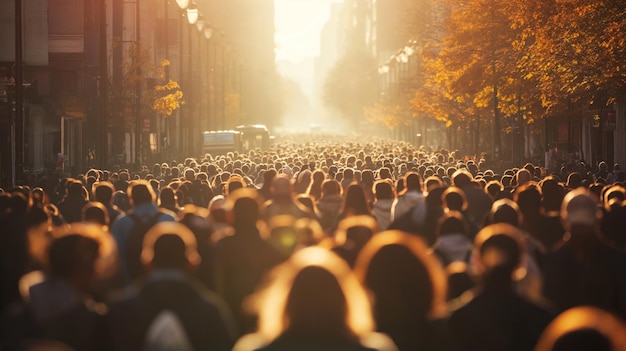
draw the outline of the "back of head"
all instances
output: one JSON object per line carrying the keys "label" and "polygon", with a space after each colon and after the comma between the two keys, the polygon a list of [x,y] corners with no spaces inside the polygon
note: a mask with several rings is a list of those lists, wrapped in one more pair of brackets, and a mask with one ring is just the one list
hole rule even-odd
{"label": "back of head", "polygon": [[599,208],[599,200],[587,190],[583,188],[578,188],[571,191],[564,197],[561,209],[561,217],[566,227],[570,229],[575,226],[580,227],[593,228],[601,218],[601,212]]}
{"label": "back of head", "polygon": [[533,180],[532,175],[530,171],[524,168],[517,171],[516,177],[517,185],[519,186],[527,183]]}
{"label": "back of head", "polygon": [[463,188],[471,185],[472,179],[473,178],[471,174],[467,171],[463,169],[458,169],[460,170],[455,171],[453,175],[452,176],[453,184],[458,187]]}
{"label": "back of head", "polygon": [[242,188],[235,191],[227,200],[226,208],[232,211],[234,223],[232,224],[236,227],[248,227],[255,226],[259,218],[262,204],[258,193],[256,190],[249,188]]}
{"label": "back of head", "polygon": [[154,244],[154,257],[152,263],[155,268],[160,269],[174,269],[183,270],[186,266],[188,264],[185,252],[186,249],[184,241],[176,234],[164,234],[158,238]]}
{"label": "back of head", "polygon": [[273,179],[272,186],[272,197],[277,198],[286,198],[292,196],[292,187],[291,182],[289,177],[281,174]]}
{"label": "back of head", "polygon": [[429,249],[423,241],[416,237],[399,231],[387,231],[373,237],[365,246],[359,255],[355,268],[355,272],[364,285],[370,289],[375,295],[376,302],[375,307],[379,328],[383,325],[389,326],[405,323],[414,323],[439,313],[445,302],[445,276],[438,262],[431,256],[427,255]]}
{"label": "back of head", "polygon": [[542,205],[542,196],[540,188],[534,183],[528,183],[530,184],[525,184],[517,188],[514,195],[515,202],[518,204],[521,211],[524,215],[528,216],[541,211]]}
{"label": "back of head", "polygon": [[457,211],[462,212],[467,210],[468,204],[465,195],[464,191],[460,188],[453,186],[455,187],[450,187],[446,189],[442,195],[442,200],[446,208],[451,211]]}
{"label": "back of head", "polygon": [[611,340],[597,330],[592,328],[585,328],[566,333],[556,340],[552,349],[552,351],[585,351],[589,350],[598,351],[612,351],[613,349],[611,344]]}
{"label": "back of head", "polygon": [[469,237],[469,229],[467,221],[463,217],[461,213],[457,211],[447,211],[439,220],[437,233],[438,237],[449,234],[462,234]]}
{"label": "back of head", "polygon": [[307,335],[322,338],[343,338],[350,337],[350,333],[345,323],[347,311],[346,297],[334,275],[322,267],[316,266],[308,266],[300,271],[295,278],[287,299],[285,312],[289,322],[288,331],[303,336]]}
{"label": "back of head", "polygon": [[503,198],[498,200],[493,203],[489,217],[491,224],[498,223],[507,223],[516,227],[520,225],[521,221],[521,213],[517,204],[513,201],[507,198]]}
{"label": "back of head", "polygon": [[77,181],[73,181],[68,184],[68,197],[75,198],[84,198],[83,186],[81,182]]}
{"label": "back of head", "polygon": [[88,222],[106,226],[110,225],[108,212],[106,208],[103,204],[96,202],[90,202],[85,205],[82,209],[82,220]]}
{"label": "back of head", "polygon": [[145,181],[138,181],[134,182],[130,185],[129,192],[129,196],[133,206],[137,206],[141,204],[147,203],[151,203],[155,201],[155,195],[153,190],[149,183]]}
{"label": "back of head", "polygon": [[390,180],[386,179],[381,179],[383,180],[379,180],[374,183],[374,193],[377,199],[392,199],[395,197],[393,184],[392,184]]}
{"label": "back of head", "polygon": [[95,263],[99,255],[99,244],[96,240],[77,234],[70,234],[54,240],[50,245],[48,252],[48,262],[50,274],[54,276],[69,280],[91,278],[95,273]]}
{"label": "back of head", "polygon": [[567,184],[568,188],[573,189],[575,189],[581,186],[582,184],[583,179],[581,175],[577,172],[573,172],[568,176],[567,180]]}
{"label": "back of head", "polygon": [[422,191],[422,184],[421,179],[418,173],[412,172],[411,172],[406,175],[405,180],[405,185],[407,190],[409,191],[413,190],[414,191]]}
{"label": "back of head", "polygon": [[340,195],[342,190],[340,184],[337,180],[333,179],[326,179],[322,184],[322,188],[323,194],[327,196],[330,195]]}
{"label": "back of head", "polygon": [[479,250],[480,259],[483,270],[483,278],[488,283],[509,283],[512,279],[514,272],[521,262],[522,252],[520,245],[515,239],[508,235],[502,234],[494,234],[482,243]]}
{"label": "back of head", "polygon": [[106,205],[110,204],[114,193],[114,188],[112,184],[108,182],[103,181],[99,182],[93,184],[94,191],[93,189],[94,196],[96,201],[100,202]]}

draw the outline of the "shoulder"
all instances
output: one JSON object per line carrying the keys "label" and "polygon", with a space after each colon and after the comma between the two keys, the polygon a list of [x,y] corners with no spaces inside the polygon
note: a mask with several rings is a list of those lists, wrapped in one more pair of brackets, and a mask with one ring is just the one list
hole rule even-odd
{"label": "shoulder", "polygon": [[253,334],[249,334],[245,335],[238,339],[233,348],[232,351],[249,351],[261,349],[269,344],[269,342],[264,336],[259,333],[255,333]]}
{"label": "shoulder", "polygon": [[381,333],[370,333],[370,334],[360,339],[361,344],[363,345],[365,349],[380,351],[398,351],[396,346],[390,337],[385,334]]}
{"label": "shoulder", "polygon": [[168,221],[176,221],[176,214],[173,212],[169,210],[162,208],[161,208],[157,210],[157,212],[159,216],[159,222]]}

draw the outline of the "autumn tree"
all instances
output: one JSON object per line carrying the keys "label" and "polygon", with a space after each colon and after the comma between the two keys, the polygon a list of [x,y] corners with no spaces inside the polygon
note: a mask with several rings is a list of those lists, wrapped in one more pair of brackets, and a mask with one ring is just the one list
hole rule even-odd
{"label": "autumn tree", "polygon": [[590,103],[595,102],[609,103],[624,95],[626,84],[626,12],[623,2],[608,0],[591,1],[577,0],[564,0],[551,2],[533,1],[519,2],[514,18],[514,25],[522,29],[517,44],[524,53],[524,58],[520,62],[520,68],[528,79],[536,80],[541,91],[542,102],[548,111],[556,113],[560,110],[570,107],[572,102]]}
{"label": "autumn tree", "polygon": [[[125,132],[137,131],[136,123],[146,118],[150,118],[156,115],[167,117],[171,116],[184,102],[183,93],[177,81],[165,78],[169,61],[165,60],[158,65],[152,63],[149,49],[141,45],[141,42],[127,42],[121,66],[121,78],[119,82],[110,81],[108,104],[108,111],[113,130],[113,138],[112,147],[115,153],[123,153],[123,136]],[[121,41],[117,40],[112,45],[122,45]],[[146,139],[143,144],[148,144]],[[153,82],[149,86],[148,82]],[[147,145],[142,145],[146,149]]]}
{"label": "autumn tree", "polygon": [[[162,116],[169,117],[178,109],[184,104],[183,93],[178,82],[171,79],[169,79],[161,84],[157,84],[149,90],[152,110]],[[163,60],[157,70],[158,75],[161,80],[165,79],[165,71],[169,65],[169,60]]]}

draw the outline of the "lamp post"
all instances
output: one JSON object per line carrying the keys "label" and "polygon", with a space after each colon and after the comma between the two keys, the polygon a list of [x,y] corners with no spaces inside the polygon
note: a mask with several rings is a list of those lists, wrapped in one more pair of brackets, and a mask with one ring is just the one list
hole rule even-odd
{"label": "lamp post", "polygon": [[186,9],[187,15],[187,17],[189,24],[193,25],[194,23],[195,25],[198,20],[199,16],[199,11],[196,6],[194,2]]}
{"label": "lamp post", "polygon": [[[136,70],[137,72],[137,80],[135,90],[136,98],[135,115],[135,164],[139,171],[140,169],[142,160],[141,159],[141,137],[143,124],[141,103],[142,87],[141,88],[142,80],[142,74],[141,67],[137,64]],[[140,35],[141,16],[140,7],[140,0],[135,0],[136,22],[135,21],[136,29],[136,48],[139,54],[141,50]]]}
{"label": "lamp post", "polygon": [[15,0],[15,113],[12,125],[12,134],[11,138],[12,142],[12,184],[16,187],[18,180],[22,180],[24,159],[23,126],[23,96],[22,92],[23,78],[23,54],[22,49],[23,45],[22,38],[22,0]]}
{"label": "lamp post", "polygon": [[100,167],[106,168],[108,164],[108,134],[109,128],[107,105],[107,89],[108,79],[107,62],[108,58],[107,45],[106,1],[100,1],[99,32],[99,41],[100,39],[99,54],[99,84],[98,91],[99,95],[100,123],[99,145],[97,149],[97,156],[100,160]]}
{"label": "lamp post", "polygon": [[187,9],[191,1],[189,0],[176,0],[177,3],[179,7],[183,10]]}

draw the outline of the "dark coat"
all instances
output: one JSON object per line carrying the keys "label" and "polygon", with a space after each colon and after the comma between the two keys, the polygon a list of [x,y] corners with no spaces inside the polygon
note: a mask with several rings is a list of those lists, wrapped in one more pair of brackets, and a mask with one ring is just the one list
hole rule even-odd
{"label": "dark coat", "polygon": [[623,253],[619,252],[600,242],[596,242],[590,252],[590,256],[585,260],[580,260],[576,258],[573,248],[570,243],[566,243],[554,252],[546,256],[544,263],[544,282],[543,286],[544,296],[554,303],[559,312],[563,311],[572,307],[583,305],[592,305],[614,313],[622,318],[626,318],[626,257]]}
{"label": "dark coat", "polygon": [[492,288],[481,292],[463,306],[453,312],[448,323],[456,351],[471,351],[475,350],[488,351],[532,351],[542,332],[552,319],[554,315],[547,310],[527,300],[509,288],[498,289]]}
{"label": "dark coat", "polygon": [[112,305],[109,315],[109,324],[111,331],[112,350],[142,350],[147,332],[155,318],[163,311],[168,310],[172,312],[179,318],[192,346],[195,351],[210,350],[230,350],[235,339],[234,323],[229,311],[221,299],[207,290],[203,289],[188,278],[181,275],[177,277],[169,277],[158,279],[148,279],[145,285],[134,295]]}

